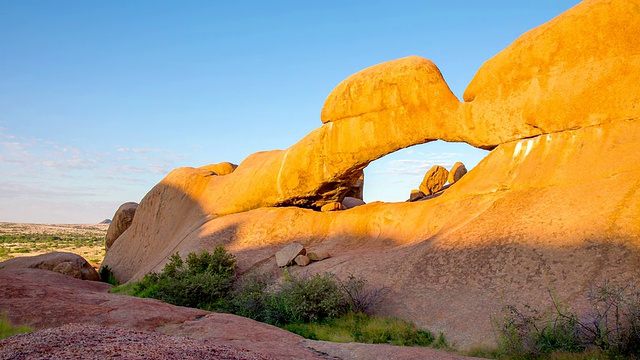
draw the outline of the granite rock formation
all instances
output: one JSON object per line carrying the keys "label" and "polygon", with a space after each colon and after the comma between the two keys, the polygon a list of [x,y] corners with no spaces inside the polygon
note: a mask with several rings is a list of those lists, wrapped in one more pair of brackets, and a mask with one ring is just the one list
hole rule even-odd
{"label": "granite rock formation", "polygon": [[[321,113],[323,125],[286,150],[252,154],[227,176],[215,176],[206,169],[181,168],[174,170],[145,196],[129,229],[112,245],[104,261],[120,282],[140,279],[146,273],[160,270],[173,252],[185,254],[223,244],[236,255],[241,272],[275,271],[274,252],[295,240],[309,248],[319,246],[335,255],[306,269],[364,276],[373,286],[386,286],[393,292],[380,312],[411,319],[433,331],[443,331],[462,348],[492,342],[490,316],[507,303],[549,305],[548,288],[552,285],[559,299],[578,299],[593,284],[609,279],[617,283],[638,284],[640,252],[640,80],[640,6],[636,0],[587,0],[521,37],[482,66],[459,101],[449,89],[436,65],[424,58],[413,56],[376,65],[348,77],[329,94]],[[438,139],[457,141],[492,150],[483,161],[439,196],[416,202],[367,204],[345,211],[319,212],[324,205],[341,202],[368,163],[396,150]]]}
{"label": "granite rock formation", "polygon": [[128,202],[121,205],[117,210],[113,217],[113,220],[109,224],[109,225],[105,239],[105,250],[109,250],[118,237],[128,229],[132,222],[137,208],[139,203],[132,202]]}

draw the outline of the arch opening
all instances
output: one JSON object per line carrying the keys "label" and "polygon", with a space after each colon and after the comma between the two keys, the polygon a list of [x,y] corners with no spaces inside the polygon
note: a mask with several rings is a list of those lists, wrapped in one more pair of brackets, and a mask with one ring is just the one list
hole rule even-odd
{"label": "arch opening", "polygon": [[462,162],[468,171],[475,167],[482,159],[488,155],[489,151],[477,148],[465,143],[450,143],[439,140],[433,142],[412,146],[387,155],[370,163],[364,170],[364,179],[363,200],[367,203],[376,201],[389,202],[403,202],[409,200],[412,189],[418,189],[427,171],[434,165],[440,165],[449,170],[457,162]]}

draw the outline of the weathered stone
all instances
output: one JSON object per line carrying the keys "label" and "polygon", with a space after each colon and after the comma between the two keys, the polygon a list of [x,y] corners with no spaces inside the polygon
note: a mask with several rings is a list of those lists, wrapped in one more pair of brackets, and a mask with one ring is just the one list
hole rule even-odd
{"label": "weathered stone", "polygon": [[364,171],[360,171],[360,175],[357,179],[354,184],[352,184],[349,190],[346,195],[346,197],[354,198],[356,199],[363,200],[364,180]]}
{"label": "weathered stone", "polygon": [[296,242],[290,244],[275,254],[277,266],[282,267],[290,265],[295,259],[299,255],[306,255],[306,250],[303,245]]}
{"label": "weathered stone", "polygon": [[409,200],[407,201],[412,202],[414,202],[419,200],[425,197],[426,196],[422,191],[415,189],[413,189],[410,194]]}
{"label": "weathered stone", "polygon": [[310,258],[305,255],[298,255],[294,260],[297,265],[302,266],[306,266],[311,262]]}
{"label": "weathered stone", "polygon": [[439,165],[434,165],[431,169],[427,171],[419,187],[419,190],[426,195],[430,195],[435,193],[441,190],[447,181],[449,173],[447,169]]}
{"label": "weathered stone", "polygon": [[128,202],[121,205],[118,209],[114,215],[112,220],[109,225],[105,239],[105,250],[108,251],[113,244],[121,234],[125,232],[130,226],[133,220],[138,204],[134,202]]}
{"label": "weathered stone", "polygon": [[344,209],[348,209],[367,204],[361,199],[360,199],[352,197],[345,197],[341,203]]}
{"label": "weathered stone", "polygon": [[456,162],[453,166],[449,172],[447,181],[451,185],[458,181],[463,176],[467,173],[467,170],[465,166],[462,162]]}
{"label": "weathered stone", "polygon": [[74,264],[70,262],[62,262],[55,266],[51,271],[59,273],[79,279],[82,279],[82,274],[79,268]]}
{"label": "weathered stone", "polygon": [[54,252],[35,256],[17,257],[0,262],[0,269],[13,269],[26,268],[47,270],[56,272],[79,279],[84,280],[100,281],[100,278],[96,270],[81,256],[73,253],[65,252]]}
{"label": "weathered stone", "polygon": [[330,256],[328,252],[323,250],[316,250],[307,253],[308,258],[312,261],[320,261],[329,258]]}
{"label": "weathered stone", "polygon": [[222,176],[230,174],[235,171],[238,165],[228,162],[221,162],[221,163],[206,165],[199,168],[200,169],[207,170],[213,172],[215,175]]}
{"label": "weathered stone", "polygon": [[332,202],[326,204],[321,207],[321,212],[328,212],[344,210],[347,208],[341,203],[339,202]]}

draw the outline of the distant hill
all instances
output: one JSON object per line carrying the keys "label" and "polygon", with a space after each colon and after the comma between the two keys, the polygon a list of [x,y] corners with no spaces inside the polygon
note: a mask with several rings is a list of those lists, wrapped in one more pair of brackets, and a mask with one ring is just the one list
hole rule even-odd
{"label": "distant hill", "polygon": [[109,224],[111,223],[111,219],[106,219],[102,221],[98,224]]}

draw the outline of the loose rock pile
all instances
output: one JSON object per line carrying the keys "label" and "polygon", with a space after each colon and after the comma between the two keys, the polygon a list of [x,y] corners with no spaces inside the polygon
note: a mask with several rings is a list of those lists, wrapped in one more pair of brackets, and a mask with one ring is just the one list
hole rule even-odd
{"label": "loose rock pile", "polygon": [[[467,172],[465,165],[461,162],[456,162],[453,166],[450,171],[440,165],[436,165],[427,171],[418,189],[413,189],[407,202],[412,202],[431,198],[431,195],[437,195],[439,194],[451,185],[460,180]],[[449,185],[445,186],[446,182]]]}
{"label": "loose rock pile", "polygon": [[303,246],[295,241],[275,254],[276,260],[278,267],[285,267],[294,263],[300,266],[307,266],[313,261],[320,261],[330,257],[328,252],[320,250],[309,252]]}

